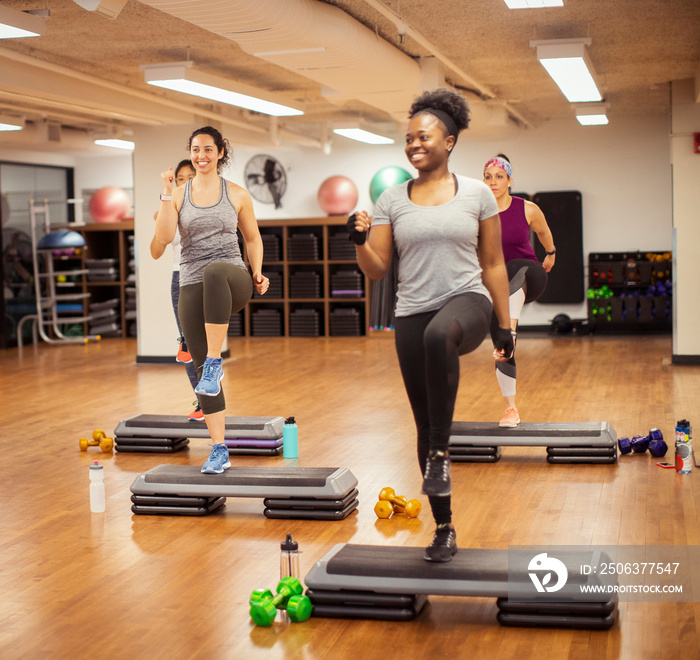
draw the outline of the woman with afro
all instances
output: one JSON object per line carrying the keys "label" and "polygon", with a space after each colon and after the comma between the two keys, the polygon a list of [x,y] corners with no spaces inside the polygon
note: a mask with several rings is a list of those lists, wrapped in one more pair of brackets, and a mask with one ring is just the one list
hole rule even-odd
{"label": "woman with afro", "polygon": [[492,310],[499,321],[491,330],[496,360],[509,360],[513,350],[508,303],[508,281],[501,245],[500,222],[495,198],[484,182],[455,174],[449,170],[449,158],[460,132],[469,126],[469,109],[464,97],[450,90],[440,89],[423,93],[410,108],[405,147],[406,158],[417,171],[417,178],[385,190],[378,199],[371,220],[363,210],[350,217],[349,228],[352,240],[356,243],[358,264],[370,279],[381,279],[389,269],[394,249],[399,253],[399,274],[396,310],[395,341],[400,367],[417,428],[418,458],[423,477],[423,493],[428,495],[437,528],[424,557],[427,561],[448,562],[457,551],[456,534],[452,521],[449,439],[460,374],[459,357],[476,349],[489,332]]}

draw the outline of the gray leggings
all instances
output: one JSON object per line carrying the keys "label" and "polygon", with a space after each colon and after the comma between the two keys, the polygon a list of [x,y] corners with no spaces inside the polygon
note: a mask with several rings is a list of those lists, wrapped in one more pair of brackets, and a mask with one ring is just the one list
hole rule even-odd
{"label": "gray leggings", "polygon": [[[204,271],[202,283],[181,286],[178,308],[178,315],[185,339],[200,379],[203,365],[207,355],[207,341],[204,323],[221,324],[228,324],[231,314],[238,312],[248,303],[253,293],[253,281],[248,271],[234,264],[217,262],[208,265]],[[204,414],[211,414],[225,410],[225,400],[223,390],[216,396],[200,396],[199,400]]]}

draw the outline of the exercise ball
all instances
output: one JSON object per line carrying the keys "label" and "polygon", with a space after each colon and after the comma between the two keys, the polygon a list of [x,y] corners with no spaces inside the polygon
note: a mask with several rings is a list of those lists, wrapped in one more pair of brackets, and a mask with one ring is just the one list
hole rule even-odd
{"label": "exercise ball", "polygon": [[381,194],[385,190],[396,185],[400,184],[413,178],[409,172],[402,168],[397,166],[390,166],[381,169],[375,174],[370,183],[370,196],[373,203],[375,203]]}
{"label": "exercise ball", "polygon": [[92,196],[89,203],[89,209],[91,216],[95,222],[106,223],[120,221],[129,215],[130,207],[130,201],[128,195],[123,189],[113,186],[106,186],[96,191]]}
{"label": "exercise ball", "polygon": [[323,211],[329,215],[344,215],[350,213],[356,206],[358,199],[358,192],[356,186],[349,178],[342,176],[332,176],[325,180],[320,187],[317,196],[318,202]]}

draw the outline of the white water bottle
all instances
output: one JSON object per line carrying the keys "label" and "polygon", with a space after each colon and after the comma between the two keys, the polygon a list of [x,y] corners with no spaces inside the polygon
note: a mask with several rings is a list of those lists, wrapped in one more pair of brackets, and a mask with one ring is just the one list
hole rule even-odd
{"label": "white water bottle", "polygon": [[90,483],[90,508],[92,513],[101,513],[105,511],[105,498],[104,477],[103,466],[99,464],[97,460],[89,467]]}

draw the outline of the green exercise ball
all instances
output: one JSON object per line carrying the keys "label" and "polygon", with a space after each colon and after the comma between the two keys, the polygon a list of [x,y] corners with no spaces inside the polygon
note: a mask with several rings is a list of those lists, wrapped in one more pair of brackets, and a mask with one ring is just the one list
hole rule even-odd
{"label": "green exercise ball", "polygon": [[375,203],[383,191],[393,186],[400,184],[413,178],[409,172],[402,168],[397,166],[389,166],[379,170],[374,176],[370,183],[370,196],[373,204]]}

